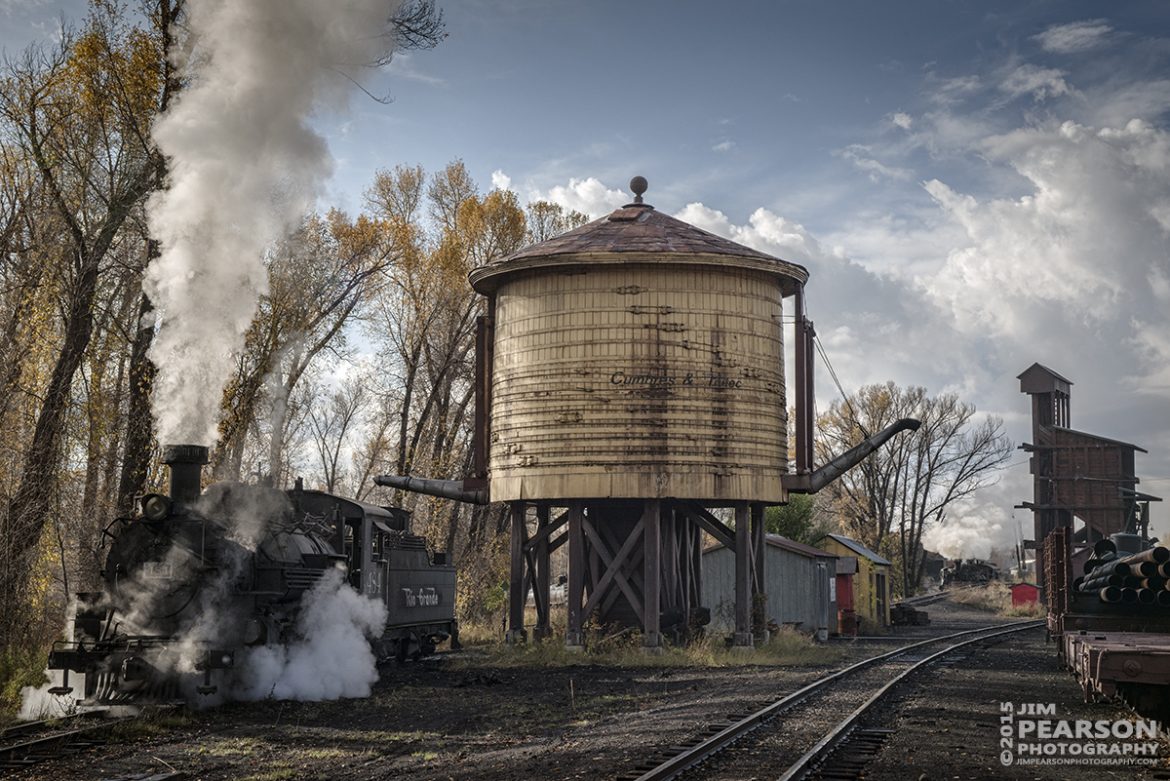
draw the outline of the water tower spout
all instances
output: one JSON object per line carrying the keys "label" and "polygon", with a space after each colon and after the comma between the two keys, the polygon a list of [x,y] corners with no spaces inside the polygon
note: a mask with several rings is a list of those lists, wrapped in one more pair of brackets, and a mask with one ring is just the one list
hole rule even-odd
{"label": "water tower spout", "polygon": [[815,493],[842,476],[846,472],[879,448],[894,436],[903,431],[916,431],[921,425],[921,421],[911,418],[903,418],[888,427],[864,440],[856,446],[838,456],[810,474],[796,475],[784,475],[783,480],[785,488],[791,493]]}
{"label": "water tower spout", "polygon": [[451,499],[474,504],[488,504],[488,491],[467,488],[463,480],[443,480],[419,478],[407,475],[383,475],[374,477],[375,484],[411,492]]}

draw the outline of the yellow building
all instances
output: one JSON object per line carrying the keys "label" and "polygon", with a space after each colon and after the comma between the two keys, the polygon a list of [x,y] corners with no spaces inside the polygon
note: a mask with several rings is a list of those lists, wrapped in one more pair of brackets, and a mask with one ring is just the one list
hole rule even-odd
{"label": "yellow building", "polygon": [[[837,534],[829,534],[818,541],[817,547],[841,557],[857,557],[857,574],[837,578],[838,603],[843,609],[851,597],[853,609],[863,628],[886,627],[890,625],[890,583],[892,563],[853,539]],[[842,589],[851,589],[851,594],[841,594]]]}

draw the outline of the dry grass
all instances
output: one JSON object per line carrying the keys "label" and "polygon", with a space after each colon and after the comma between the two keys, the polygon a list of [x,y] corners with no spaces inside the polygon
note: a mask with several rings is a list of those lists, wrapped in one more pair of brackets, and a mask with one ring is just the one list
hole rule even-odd
{"label": "dry grass", "polygon": [[1018,617],[1037,618],[1044,615],[1044,607],[1038,603],[1026,606],[1012,606],[1009,584],[997,581],[993,581],[984,586],[953,591],[949,597],[952,602],[983,610],[1007,617]]}
{"label": "dry grass", "polygon": [[192,723],[192,716],[184,710],[160,709],[147,706],[136,718],[114,724],[107,733],[113,740],[132,741],[153,737],[170,731],[188,726]]}
{"label": "dry grass", "polygon": [[992,581],[985,586],[979,587],[971,587],[952,591],[949,598],[954,603],[994,613],[1003,613],[1011,606],[1010,592],[1006,584],[996,581]]}
{"label": "dry grass", "polygon": [[594,664],[618,667],[651,668],[680,667],[728,667],[749,665],[802,666],[836,661],[843,655],[842,651],[815,642],[804,634],[785,628],[771,637],[767,643],[750,650],[732,650],[722,637],[707,635],[686,645],[668,645],[655,654],[643,650],[641,633],[632,630],[605,637],[595,633],[584,651],[570,651],[565,646],[563,633],[554,631],[554,636],[544,641],[510,645],[500,640],[498,631],[490,641],[464,644],[475,652],[459,661],[463,666],[479,666],[484,663],[502,667],[561,667],[583,664]]}

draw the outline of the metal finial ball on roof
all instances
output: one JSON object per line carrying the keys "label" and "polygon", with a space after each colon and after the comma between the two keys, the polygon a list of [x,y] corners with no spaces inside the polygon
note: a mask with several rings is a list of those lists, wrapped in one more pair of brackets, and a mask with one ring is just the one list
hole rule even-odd
{"label": "metal finial ball on roof", "polygon": [[643,176],[635,176],[630,181],[629,185],[630,189],[635,195],[634,203],[643,203],[642,195],[648,190],[648,182]]}

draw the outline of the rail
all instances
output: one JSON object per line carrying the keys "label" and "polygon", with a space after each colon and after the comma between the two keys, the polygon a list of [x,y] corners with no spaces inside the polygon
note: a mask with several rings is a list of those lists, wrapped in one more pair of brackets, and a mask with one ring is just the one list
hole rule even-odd
{"label": "rail", "polygon": [[[1043,626],[1043,621],[1016,622],[962,631],[913,643],[863,660],[816,680],[724,728],[636,777],[635,781],[664,781],[675,778],[688,769],[709,758],[757,727],[796,705],[814,693],[856,672],[921,647],[973,635],[984,635],[951,646],[917,663],[896,678],[882,692],[923,664],[969,643],[1012,632],[1016,632]],[[828,741],[826,753],[839,741]],[[867,701],[864,709],[873,704]],[[823,740],[813,749],[822,746]]]}
{"label": "rail", "polygon": [[927,666],[943,656],[968,645],[1001,636],[1040,627],[1045,622],[1039,621],[1032,621],[1023,626],[1017,626],[959,642],[926,657],[913,664],[888,682],[848,716],[834,727],[780,777],[777,781],[796,781],[804,778],[822,762],[845,740],[861,718],[888,694],[893,688],[915,672]]}
{"label": "rail", "polygon": [[[60,730],[70,724],[105,716],[109,709],[96,709],[54,719],[17,724],[0,731],[0,772],[28,767],[46,760],[73,753],[106,742],[93,734],[100,730],[104,731],[116,724],[136,718],[131,716],[112,719],[102,718],[98,723],[70,729]],[[50,734],[37,737],[24,737],[41,730],[53,730]],[[17,742],[7,742],[16,737]]]}

